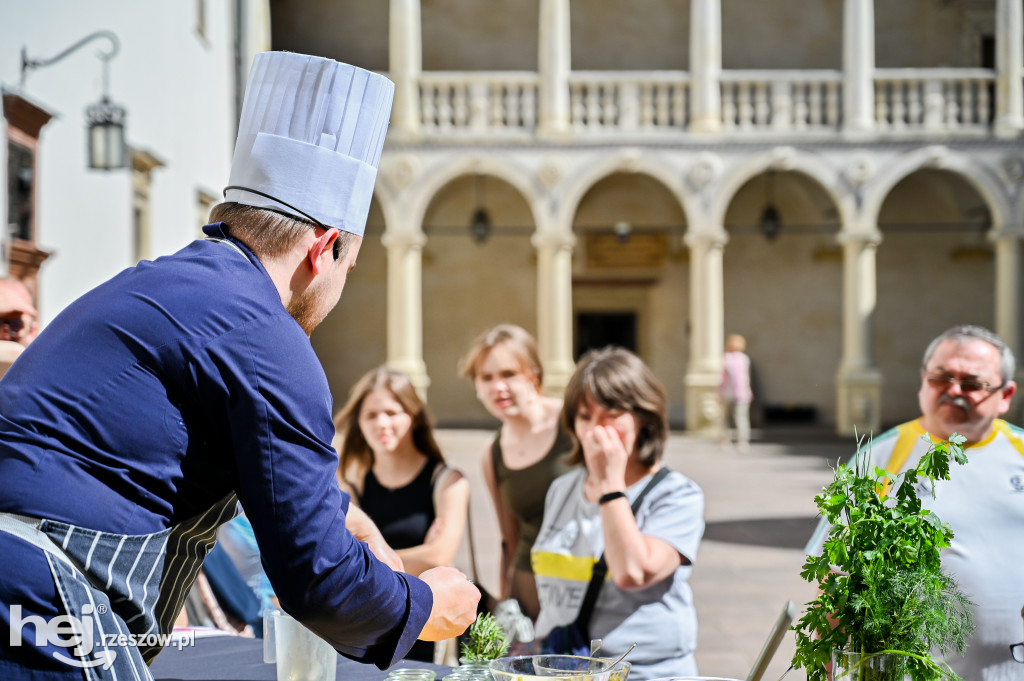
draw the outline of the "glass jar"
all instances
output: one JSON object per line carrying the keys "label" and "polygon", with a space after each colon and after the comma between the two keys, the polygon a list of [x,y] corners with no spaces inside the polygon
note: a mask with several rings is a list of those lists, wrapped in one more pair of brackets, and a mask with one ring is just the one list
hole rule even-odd
{"label": "glass jar", "polygon": [[391,670],[386,678],[386,681],[434,681],[436,677],[436,673],[434,670],[422,668],[397,668]]}
{"label": "glass jar", "polygon": [[900,681],[904,679],[903,661],[898,655],[886,653],[876,654],[841,651],[833,651],[833,678],[840,679],[844,681]]}
{"label": "glass jar", "polygon": [[492,681],[492,677],[487,664],[465,664],[453,668],[451,672],[444,677],[443,681]]}

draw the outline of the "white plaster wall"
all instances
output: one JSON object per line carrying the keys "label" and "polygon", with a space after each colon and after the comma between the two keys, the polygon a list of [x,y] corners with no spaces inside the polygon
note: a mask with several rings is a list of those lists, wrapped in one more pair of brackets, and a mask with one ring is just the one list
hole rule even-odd
{"label": "white plaster wall", "polygon": [[[197,203],[198,189],[217,196],[227,180],[235,131],[233,56],[234,3],[229,0],[208,0],[205,39],[196,33],[196,3],[177,0],[106,0],[96,3],[62,0],[27,2],[0,0],[0,79],[8,88],[18,84],[21,45],[27,46],[30,57],[50,58],[91,32],[102,29],[112,30],[121,40],[121,51],[110,65],[110,96],[128,110],[127,137],[130,146],[149,152],[166,165],[153,171],[151,195],[151,248],[153,256],[174,251],[197,236],[200,219]],[[85,108],[101,96],[101,64],[94,54],[109,43],[95,41],[56,64],[30,73],[23,94],[56,116],[41,132],[38,184],[37,246],[55,253],[42,267],[40,278],[40,307],[44,323],[82,293],[133,263],[131,175],[128,169],[107,172],[87,170]],[[266,35],[268,14],[252,1],[250,19],[264,25],[253,32]],[[265,42],[252,41],[252,50],[265,49]]]}

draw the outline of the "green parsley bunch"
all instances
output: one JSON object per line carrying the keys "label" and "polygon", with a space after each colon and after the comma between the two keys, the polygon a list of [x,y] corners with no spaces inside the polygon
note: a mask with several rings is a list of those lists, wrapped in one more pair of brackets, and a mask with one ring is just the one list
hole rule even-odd
{"label": "green parsley bunch", "polygon": [[818,583],[820,592],[796,626],[796,652],[792,664],[806,669],[808,681],[824,681],[833,649],[870,655],[890,653],[897,655],[898,667],[893,678],[903,679],[906,673],[915,681],[959,678],[944,664],[930,656],[931,650],[963,652],[966,640],[974,630],[969,601],[952,578],[941,570],[940,551],[949,546],[954,531],[935,514],[922,508],[917,488],[926,484],[934,499],[934,481],[950,479],[950,462],[967,463],[962,445],[967,439],[954,433],[949,440],[932,445],[916,467],[895,475],[871,464],[867,453],[861,456],[862,438],[858,443],[857,466],[839,465],[832,483],[814,498],[820,513],[832,525],[821,556],[808,556],[800,575],[804,580]]}

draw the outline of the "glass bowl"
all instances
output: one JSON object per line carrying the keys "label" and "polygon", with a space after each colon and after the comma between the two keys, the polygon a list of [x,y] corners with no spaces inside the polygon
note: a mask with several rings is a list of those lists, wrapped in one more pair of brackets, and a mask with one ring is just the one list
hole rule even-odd
{"label": "glass bowl", "polygon": [[558,679],[569,681],[626,681],[632,664],[626,661],[619,662],[614,668],[609,666],[613,660],[608,659],[566,655],[532,655],[526,656],[500,658],[489,663],[493,681],[534,681],[538,680],[551,681]]}

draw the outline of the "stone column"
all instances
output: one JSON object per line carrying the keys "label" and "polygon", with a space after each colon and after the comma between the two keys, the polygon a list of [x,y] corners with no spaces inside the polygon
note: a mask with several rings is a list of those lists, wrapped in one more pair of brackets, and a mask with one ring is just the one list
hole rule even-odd
{"label": "stone column", "polygon": [[545,375],[544,387],[546,394],[561,395],[574,370],[573,351],[572,264],[572,255],[575,239],[571,232],[547,233],[537,232],[531,240],[538,253],[537,320],[537,340]]}
{"label": "stone column", "polygon": [[837,432],[842,435],[879,433],[882,375],[873,362],[873,318],[877,303],[876,252],[881,239],[877,232],[863,233],[843,233],[840,237],[843,249],[843,325],[842,358],[837,374]]}
{"label": "stone column", "polygon": [[422,289],[422,249],[427,240],[420,230],[402,231],[387,229],[382,240],[387,252],[387,364],[408,374],[419,395],[425,400],[430,382],[423,357]]}
{"label": "stone column", "polygon": [[538,61],[540,82],[539,95],[539,132],[547,134],[560,135],[568,132],[570,119],[568,82],[571,66],[571,37],[569,0],[540,0],[538,44]]}
{"label": "stone column", "polygon": [[714,133],[721,131],[721,90],[720,79],[722,67],[721,24],[721,0],[691,0],[690,53],[690,82],[691,106],[689,131],[695,133]]}
{"label": "stone column", "polygon": [[420,0],[390,0],[389,17],[389,75],[395,84],[395,93],[391,117],[391,130],[393,134],[415,136],[420,130],[419,104],[419,80],[422,70],[422,49],[420,9]]}
{"label": "stone column", "polygon": [[1024,232],[1018,230],[998,229],[990,236],[995,245],[995,331],[1007,344],[1016,357],[1020,357],[1021,345],[1021,316],[1020,312],[1021,300],[1020,292],[1022,283],[1021,268],[1021,246]]}
{"label": "stone column", "polygon": [[844,0],[843,31],[843,130],[852,134],[874,131],[874,85],[875,53],[873,0]]}
{"label": "stone column", "polygon": [[1021,80],[1024,75],[1024,23],[1021,0],[997,0],[995,25],[996,29],[996,61],[997,81],[995,103],[996,109],[995,130],[1000,137],[1011,137],[1019,135],[1024,126],[1024,85]]}
{"label": "stone column", "polygon": [[721,425],[721,411],[718,394],[724,348],[724,314],[723,251],[727,238],[724,231],[717,233],[688,233],[684,241],[690,248],[691,329],[689,362],[684,380],[686,396],[686,427],[688,431],[706,433],[717,432]]}

